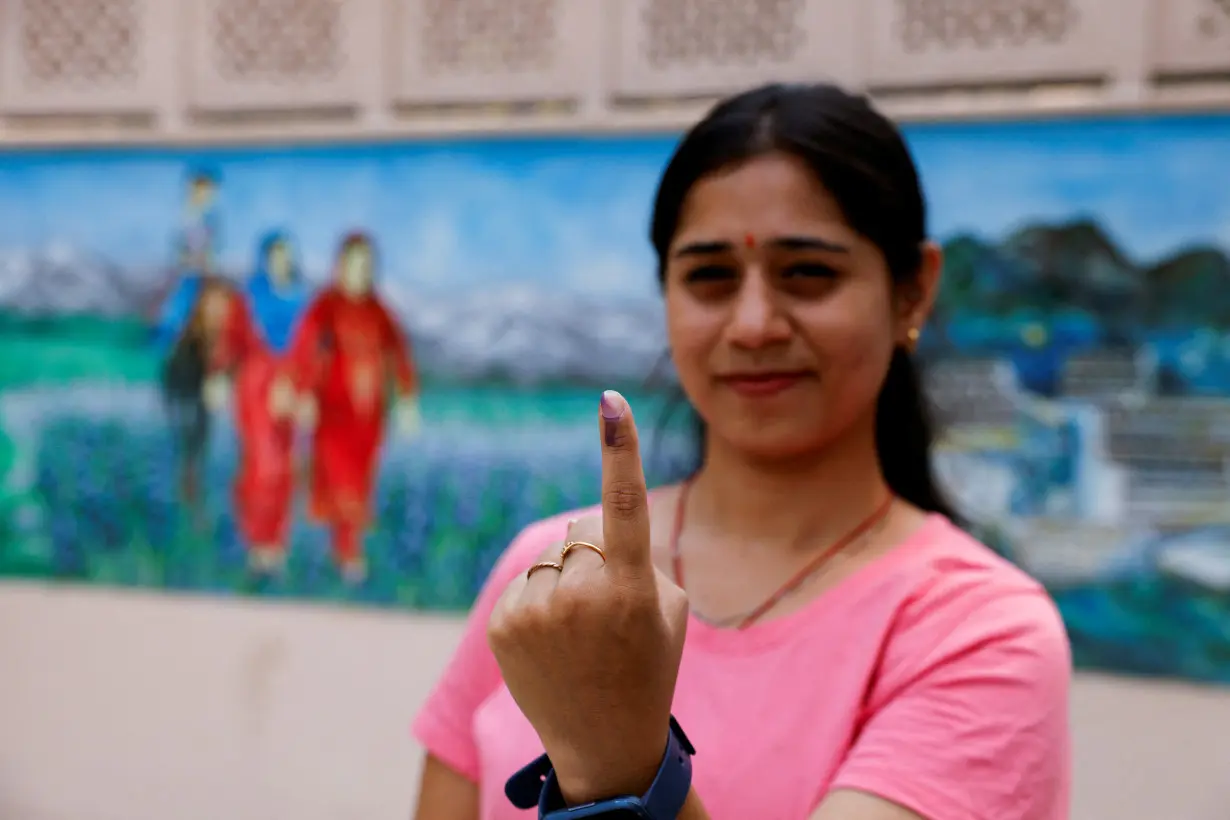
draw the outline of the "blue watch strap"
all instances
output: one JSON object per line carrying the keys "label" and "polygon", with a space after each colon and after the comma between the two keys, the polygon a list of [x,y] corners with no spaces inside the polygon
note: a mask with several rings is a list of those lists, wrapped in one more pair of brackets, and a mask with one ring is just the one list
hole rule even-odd
{"label": "blue watch strap", "polygon": [[515,773],[505,783],[505,794],[514,807],[525,810],[537,807],[548,776],[552,771],[552,765],[548,756],[544,754],[537,758]]}
{"label": "blue watch strap", "polygon": [[692,757],[695,753],[695,749],[673,716],[670,720],[670,732],[666,752],[655,779],[648,792],[642,796],[642,802],[651,820],[676,820],[685,805],[692,783]]}
{"label": "blue watch strap", "polygon": [[[696,750],[672,715],[666,750],[654,781],[645,795],[632,798],[651,820],[675,820],[686,801],[692,782],[692,757]],[[505,793],[514,807],[525,810],[538,807],[540,818],[567,818],[573,810],[566,806],[556,780],[549,758],[544,754],[516,773],[506,782]],[[584,809],[587,817],[601,816],[593,810],[600,809],[603,801],[583,807],[573,807],[578,810]]]}

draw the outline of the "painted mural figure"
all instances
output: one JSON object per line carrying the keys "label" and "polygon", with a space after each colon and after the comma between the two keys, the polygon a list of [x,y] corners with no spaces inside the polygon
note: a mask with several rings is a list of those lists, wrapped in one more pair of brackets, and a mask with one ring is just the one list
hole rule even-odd
{"label": "painted mural figure", "polygon": [[307,291],[301,277],[290,238],[282,232],[270,232],[259,243],[255,268],[245,285],[242,298],[233,301],[222,342],[211,365],[216,373],[233,373],[235,425],[239,442],[239,464],[233,487],[233,501],[238,528],[247,547],[250,568],[259,573],[274,573],[284,567],[291,520],[296,473],[294,412],[296,404],[295,386],[287,354],[294,327],[307,303]]}
{"label": "painted mural figure", "polygon": [[335,562],[346,581],[360,583],[367,574],[362,541],[370,519],[370,507],[390,398],[389,382],[394,382],[397,398],[395,413],[399,427],[408,434],[418,430],[418,380],[407,341],[393,316],[374,290],[374,249],[369,236],[354,232],[343,239],[337,256],[332,283],[313,300],[300,326],[293,346],[300,391],[305,397],[298,409],[301,424],[313,428],[311,466],[311,516],[331,527]]}
{"label": "painted mural figure", "polygon": [[180,233],[176,242],[175,287],[164,304],[156,329],[157,342],[164,355],[161,384],[165,408],[180,459],[180,494],[199,519],[200,468],[209,434],[209,405],[218,399],[207,394],[206,378],[211,348],[221,331],[234,288],[216,274],[215,262],[219,229],[217,207],[217,178],[210,173],[199,172],[190,177]]}
{"label": "painted mural figure", "polygon": [[218,177],[207,171],[199,171],[192,176],[189,184],[188,197],[183,211],[179,241],[179,265],[183,276],[214,274],[220,229],[217,195]]}

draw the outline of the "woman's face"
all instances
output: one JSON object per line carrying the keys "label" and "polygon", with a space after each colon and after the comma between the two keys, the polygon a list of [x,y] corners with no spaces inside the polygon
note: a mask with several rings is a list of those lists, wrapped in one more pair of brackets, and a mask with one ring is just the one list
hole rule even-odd
{"label": "woman's face", "polygon": [[214,184],[205,180],[198,180],[192,184],[190,197],[191,201],[195,206],[203,208],[209,206],[214,200],[216,190]]}
{"label": "woman's face", "polygon": [[270,275],[274,282],[278,284],[286,284],[291,280],[293,259],[291,250],[285,242],[279,241],[273,244],[269,251],[268,258],[268,267]]}
{"label": "woman's face", "polygon": [[769,154],[701,179],[687,194],[666,264],[666,301],[669,338],[674,362],[687,395],[715,437],[758,458],[789,458],[827,446],[862,425],[873,426],[876,400],[896,345],[908,343],[910,328],[920,326],[930,305],[939,265],[938,250],[928,247],[921,277],[908,295],[893,287],[882,253],[847,224],[836,202],[802,162],[784,154]]}
{"label": "woman's face", "polygon": [[338,275],[338,284],[343,293],[353,298],[360,297],[370,292],[372,280],[371,267],[371,258],[369,250],[363,246],[355,246],[348,250],[344,255]]}

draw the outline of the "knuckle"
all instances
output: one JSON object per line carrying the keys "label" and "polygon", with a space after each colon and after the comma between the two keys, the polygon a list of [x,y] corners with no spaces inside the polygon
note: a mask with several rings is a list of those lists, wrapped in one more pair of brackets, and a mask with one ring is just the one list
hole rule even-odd
{"label": "knuckle", "polygon": [[526,642],[542,632],[549,619],[543,610],[545,606],[535,603],[518,605],[488,623],[487,634],[488,642],[495,651],[512,650],[523,646]]}
{"label": "knuckle", "polygon": [[603,532],[601,516],[590,515],[582,518],[573,523],[569,531],[569,540],[582,540],[601,545],[602,532]]}
{"label": "knuckle", "polygon": [[570,624],[583,615],[592,604],[593,597],[586,585],[569,585],[557,587],[552,597],[553,609],[553,618],[556,623],[565,625]]}
{"label": "knuckle", "polygon": [[552,561],[557,559],[562,551],[563,547],[563,542],[552,542],[549,546],[543,549],[538,555],[535,562]]}
{"label": "knuckle", "polygon": [[487,639],[489,644],[494,651],[498,653],[504,648],[512,644],[513,642],[507,619],[503,618],[494,618],[488,623],[487,630]]}
{"label": "knuckle", "polygon": [[626,519],[637,515],[645,504],[645,490],[638,482],[620,480],[611,482],[603,491],[603,511],[615,518]]}
{"label": "knuckle", "polygon": [[538,634],[549,628],[553,619],[549,602],[535,602],[524,605],[517,611],[516,616],[518,631],[530,634]]}
{"label": "knuckle", "polygon": [[630,426],[624,425],[620,425],[613,429],[607,441],[609,449],[616,452],[636,452],[638,445],[637,436]]}

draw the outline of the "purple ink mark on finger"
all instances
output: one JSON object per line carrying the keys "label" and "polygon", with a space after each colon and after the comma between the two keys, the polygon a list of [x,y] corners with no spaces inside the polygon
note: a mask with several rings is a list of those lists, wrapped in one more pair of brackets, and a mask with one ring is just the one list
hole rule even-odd
{"label": "purple ink mark on finger", "polygon": [[603,392],[600,403],[600,411],[603,421],[604,440],[607,446],[614,446],[618,432],[618,422],[622,418],[626,406],[622,398],[616,392],[608,390]]}

